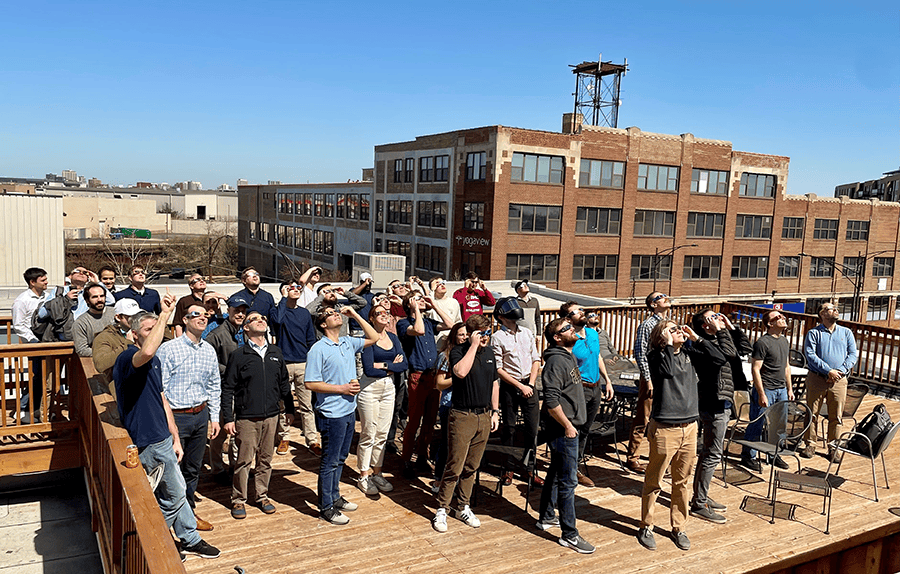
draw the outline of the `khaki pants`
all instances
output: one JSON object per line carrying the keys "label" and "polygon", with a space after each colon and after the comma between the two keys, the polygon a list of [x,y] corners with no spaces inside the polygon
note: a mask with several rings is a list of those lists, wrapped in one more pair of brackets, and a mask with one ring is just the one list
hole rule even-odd
{"label": "khaki pants", "polygon": [[828,441],[830,442],[838,439],[842,430],[842,413],[846,399],[848,381],[845,376],[831,385],[825,376],[809,371],[806,378],[807,390],[807,402],[812,414],[812,423],[807,431],[805,438],[807,445],[816,445],[819,422],[819,414],[823,400],[827,406],[828,420]]}
{"label": "khaki pants", "polygon": [[[306,363],[286,363],[290,383],[299,406],[297,415],[307,447],[313,444],[321,444],[320,436],[316,428],[315,417],[312,407],[312,393],[304,386]],[[277,441],[288,440],[289,430],[284,412],[278,417]]]}
{"label": "khaki pants", "polygon": [[696,456],[697,434],[697,423],[692,423],[685,425],[668,425],[651,420],[648,426],[648,433],[650,452],[642,493],[642,503],[641,526],[652,527],[654,523],[654,512],[656,500],[661,490],[660,483],[666,469],[671,466],[672,491],[671,496],[671,526],[673,531],[682,531],[687,518],[689,501],[691,493],[690,482],[692,468]]}
{"label": "khaki pants", "polygon": [[627,453],[627,462],[639,462],[639,456],[638,452],[642,443],[645,431],[649,420],[652,407],[652,399],[648,381],[642,377],[639,382],[639,392],[637,401],[635,406],[631,437],[630,438]]}
{"label": "khaki pants", "polygon": [[371,467],[381,468],[383,464],[385,447],[388,433],[394,410],[395,388],[393,382],[393,376],[389,375],[368,384],[357,396],[357,406],[361,427],[358,443],[357,458],[357,464],[360,472],[368,472]]}
{"label": "khaki pants", "polygon": [[278,416],[273,416],[265,419],[240,420],[235,421],[236,432],[235,439],[238,450],[238,459],[236,463],[233,480],[232,503],[246,503],[248,499],[248,483],[250,470],[255,458],[254,485],[255,494],[257,503],[267,497],[268,487],[271,474],[271,463],[275,448],[274,443]]}
{"label": "khaki pants", "polygon": [[461,510],[468,505],[475,479],[491,430],[491,412],[480,414],[459,410],[451,409],[449,414],[448,457],[437,496],[437,504],[439,508],[449,509],[454,493],[457,493],[457,507]]}

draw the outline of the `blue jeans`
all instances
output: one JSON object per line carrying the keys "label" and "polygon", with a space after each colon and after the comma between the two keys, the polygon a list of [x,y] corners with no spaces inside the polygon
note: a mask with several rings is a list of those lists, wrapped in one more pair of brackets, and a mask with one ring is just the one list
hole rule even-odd
{"label": "blue jeans", "polygon": [[552,519],[555,507],[559,512],[559,518],[563,537],[570,539],[577,535],[574,494],[577,483],[576,473],[578,456],[578,437],[567,438],[563,435],[547,442],[551,452],[550,464],[545,480],[540,502],[539,517],[543,519]]}
{"label": "blue jeans", "polygon": [[193,512],[187,502],[185,491],[185,481],[179,468],[173,447],[173,439],[169,437],[161,441],[147,446],[139,451],[139,458],[146,473],[150,473],[159,466],[163,467],[162,479],[154,493],[167,525],[174,528],[176,534],[184,546],[193,546],[202,540],[196,529],[196,522]]}
{"label": "blue jeans", "polygon": [[208,426],[210,419],[208,407],[197,413],[173,413],[175,423],[178,429],[180,441],[184,452],[180,466],[186,485],[186,497],[191,508],[195,508],[194,495],[197,487],[206,449]]}
{"label": "blue jeans", "polygon": [[[749,441],[759,441],[762,435],[762,429],[764,425],[764,417],[759,420],[748,425],[745,434],[745,439]],[[767,400],[770,406],[778,402],[788,400],[787,391],[785,387],[775,389],[764,389]],[[761,415],[764,409],[759,406],[758,394],[754,385],[750,392],[750,419],[755,419]],[[750,448],[746,446],[742,448],[742,458],[755,458],[758,454],[756,450]]]}
{"label": "blue jeans", "polygon": [[348,456],[355,428],[355,411],[343,417],[335,418],[329,418],[316,415],[317,425],[321,434],[322,445],[322,451],[317,488],[318,488],[318,506],[321,513],[331,508],[340,497],[339,485],[345,459]]}

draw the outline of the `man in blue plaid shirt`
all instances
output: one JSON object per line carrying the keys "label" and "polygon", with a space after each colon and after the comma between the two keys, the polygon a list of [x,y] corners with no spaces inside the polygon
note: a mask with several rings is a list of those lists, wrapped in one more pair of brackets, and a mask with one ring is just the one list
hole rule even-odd
{"label": "man in blue plaid shirt", "polygon": [[[171,407],[184,453],[180,466],[186,485],[186,496],[191,508],[195,509],[194,495],[198,482],[210,426],[211,432],[210,437],[215,438],[221,430],[219,421],[221,389],[219,365],[215,351],[201,336],[207,324],[206,310],[201,303],[189,307],[183,319],[184,334],[161,345],[157,354],[161,365],[161,375],[164,393]],[[197,516],[198,530],[213,530],[212,525]]]}

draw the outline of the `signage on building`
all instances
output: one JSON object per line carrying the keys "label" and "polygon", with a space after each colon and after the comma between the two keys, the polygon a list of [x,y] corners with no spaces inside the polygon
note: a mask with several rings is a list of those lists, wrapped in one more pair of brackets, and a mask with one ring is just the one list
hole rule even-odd
{"label": "signage on building", "polygon": [[479,246],[490,247],[490,238],[480,238],[468,236],[459,236],[459,235],[455,237],[457,245],[468,246]]}

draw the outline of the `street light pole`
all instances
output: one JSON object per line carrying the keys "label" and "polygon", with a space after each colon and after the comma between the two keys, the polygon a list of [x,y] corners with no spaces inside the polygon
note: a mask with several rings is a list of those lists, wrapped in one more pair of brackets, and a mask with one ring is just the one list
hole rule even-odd
{"label": "street light pole", "polygon": [[[653,290],[655,293],[656,289],[658,276],[659,260],[660,255],[665,256],[671,255],[683,248],[692,247],[696,247],[699,245],[694,243],[695,244],[685,244],[673,247],[660,252],[656,247],[652,267],[653,281]],[[669,277],[669,282],[671,282],[671,273]]]}
{"label": "street light pole", "polygon": [[[863,257],[861,251],[858,251],[858,256],[856,261],[856,265],[852,267],[838,262],[835,255],[833,262],[833,268],[839,271],[853,286],[853,294],[851,308],[851,320],[855,322],[859,322],[861,313],[861,298],[865,280],[864,275],[867,261],[879,255],[887,253],[895,253],[900,252],[900,250],[882,250]],[[799,256],[812,258],[813,256],[802,251]]]}

